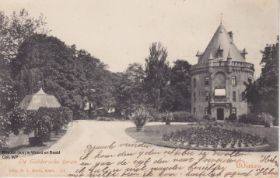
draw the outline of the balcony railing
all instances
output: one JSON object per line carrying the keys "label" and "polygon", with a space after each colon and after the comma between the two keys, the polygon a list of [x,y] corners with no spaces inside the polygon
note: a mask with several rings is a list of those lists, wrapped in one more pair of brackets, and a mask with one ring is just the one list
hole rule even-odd
{"label": "balcony railing", "polygon": [[202,64],[197,64],[192,66],[192,70],[202,69],[208,67],[224,67],[226,66],[231,67],[235,67],[248,68],[254,70],[254,65],[250,63],[239,61],[210,61],[210,62]]}

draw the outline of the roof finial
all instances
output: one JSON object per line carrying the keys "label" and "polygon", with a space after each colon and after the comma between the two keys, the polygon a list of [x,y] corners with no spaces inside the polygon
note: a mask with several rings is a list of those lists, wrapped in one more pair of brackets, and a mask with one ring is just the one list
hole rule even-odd
{"label": "roof finial", "polygon": [[223,13],[220,13],[220,25],[222,25],[223,21]]}

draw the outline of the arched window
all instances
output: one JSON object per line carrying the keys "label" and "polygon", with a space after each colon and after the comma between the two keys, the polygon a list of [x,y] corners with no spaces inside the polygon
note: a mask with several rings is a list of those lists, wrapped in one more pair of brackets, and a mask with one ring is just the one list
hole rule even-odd
{"label": "arched window", "polygon": [[225,89],[226,87],[226,78],[225,74],[221,72],[217,72],[214,77],[213,83],[215,88]]}
{"label": "arched window", "polygon": [[231,81],[232,85],[232,86],[236,86],[237,82],[236,84],[237,80],[236,82],[236,76],[232,76],[232,83]]}

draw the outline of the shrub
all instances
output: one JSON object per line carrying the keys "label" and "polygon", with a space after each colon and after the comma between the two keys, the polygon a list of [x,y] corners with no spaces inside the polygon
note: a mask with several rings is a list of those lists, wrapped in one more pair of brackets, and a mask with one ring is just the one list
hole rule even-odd
{"label": "shrub", "polygon": [[268,113],[263,112],[259,114],[258,115],[258,119],[262,122],[265,127],[269,127],[273,126],[273,123],[275,119],[272,115]]}
{"label": "shrub", "polygon": [[260,121],[257,116],[256,114],[250,113],[248,114],[244,114],[239,116],[239,118],[238,122],[248,124],[261,125],[264,123],[260,122]]}
{"label": "shrub", "polygon": [[206,120],[210,121],[210,117],[211,119],[210,115],[205,115],[204,114],[203,119]]}
{"label": "shrub", "polygon": [[38,126],[36,132],[37,130],[37,134],[35,131],[35,135],[38,137],[40,137],[46,140],[49,140],[50,133],[52,129],[52,118],[48,115],[44,115],[38,120],[37,125]]}
{"label": "shrub", "polygon": [[37,118],[37,111],[27,111],[27,118],[26,123],[24,129],[24,133],[27,134],[32,133],[30,132],[34,131],[35,125]]}
{"label": "shrub", "polygon": [[237,118],[236,114],[232,114],[234,113],[230,114],[228,118],[226,118],[227,121],[234,122],[238,119]]}
{"label": "shrub", "polygon": [[184,111],[175,111],[177,112],[173,112],[173,121],[176,122],[194,122],[195,120],[193,116],[188,112]]}
{"label": "shrub", "polygon": [[[174,111],[176,112],[172,112],[172,119],[173,117],[172,122],[194,122],[198,120],[190,113],[185,111]],[[152,121],[160,121],[165,122],[168,117],[170,118],[171,117],[170,115],[171,113],[166,113],[168,112],[162,113],[160,113],[156,111],[151,110],[153,111],[149,112],[151,116]]]}
{"label": "shrub", "polygon": [[51,108],[46,108],[46,110],[49,110],[49,114],[48,116],[50,117],[51,121],[52,128],[50,129],[56,132],[57,135],[58,133],[58,131],[61,130],[61,129],[65,123],[64,118],[64,114],[62,109],[61,108],[49,109]]}
{"label": "shrub", "polygon": [[134,123],[136,125],[137,131],[140,131],[142,128],[151,117],[149,113],[145,107],[141,105],[134,109],[134,110],[130,116],[130,118]]}
{"label": "shrub", "polygon": [[62,115],[64,123],[65,124],[67,124],[73,120],[73,112],[70,108],[66,107],[62,107],[61,110],[62,108],[63,117]]}
{"label": "shrub", "polygon": [[0,148],[6,145],[6,142],[11,131],[11,124],[8,117],[6,116],[8,115],[3,115],[5,116],[0,116]]}
{"label": "shrub", "polygon": [[274,117],[268,113],[264,113],[265,112],[258,114],[258,115],[250,113],[251,114],[245,114],[240,116],[238,121],[241,123],[250,124],[259,125],[263,125],[267,127],[268,127],[272,126],[275,119],[276,118],[272,118]]}
{"label": "shrub", "polygon": [[115,118],[111,117],[97,116],[96,120],[101,121],[114,121],[114,119]]}
{"label": "shrub", "polygon": [[73,113],[69,108],[65,107],[60,107],[62,108],[40,108],[36,111],[28,111],[27,114],[27,121],[25,125],[25,133],[30,133],[34,131],[35,137],[41,137],[48,138],[52,130],[56,132],[58,135],[58,131],[62,129],[63,126],[67,124],[71,121],[73,117]]}
{"label": "shrub", "polygon": [[28,111],[28,120],[26,124],[25,131],[27,133],[32,133],[30,132],[34,131],[34,136],[40,138],[46,137],[51,131],[53,127],[53,123],[52,122],[53,120],[51,116],[54,114],[47,108],[39,108],[39,110],[37,111]]}
{"label": "shrub", "polygon": [[86,120],[89,119],[89,115],[88,112],[82,110],[78,110],[77,112],[76,110],[74,114],[73,112],[73,117],[76,119],[82,119]]}
{"label": "shrub", "polygon": [[6,116],[10,123],[10,130],[16,135],[18,135],[20,130],[23,129],[26,123],[27,116],[27,112],[25,110],[18,108],[14,108],[12,111],[8,112]]}
{"label": "shrub", "polygon": [[[161,113],[154,108],[152,107],[146,107],[147,112],[150,114],[150,120],[153,121],[164,121],[164,118],[166,113]],[[131,114],[133,111],[130,113]],[[135,108],[134,109],[135,111]]]}
{"label": "shrub", "polygon": [[170,116],[171,118],[170,114],[171,116],[171,114],[167,112],[166,113],[162,113],[158,114],[158,119],[159,117],[161,121],[166,123],[166,125],[169,125],[171,120]]}

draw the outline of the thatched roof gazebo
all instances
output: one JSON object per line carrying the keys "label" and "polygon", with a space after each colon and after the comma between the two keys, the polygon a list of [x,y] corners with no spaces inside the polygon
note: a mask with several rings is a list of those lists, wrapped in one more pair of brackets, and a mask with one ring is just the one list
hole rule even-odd
{"label": "thatched roof gazebo", "polygon": [[45,93],[42,88],[36,93],[31,95],[26,95],[19,105],[19,108],[26,110],[37,110],[41,107],[50,108],[57,108],[61,107],[61,105],[55,96],[51,95]]}

